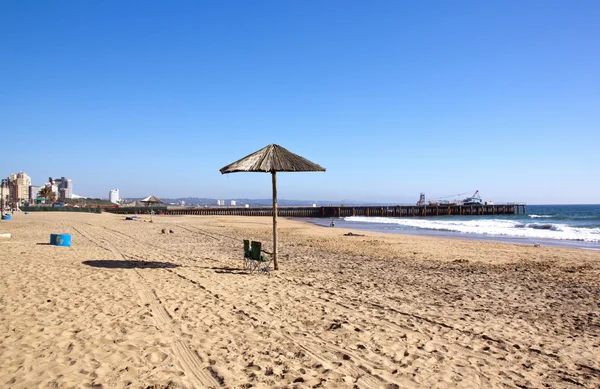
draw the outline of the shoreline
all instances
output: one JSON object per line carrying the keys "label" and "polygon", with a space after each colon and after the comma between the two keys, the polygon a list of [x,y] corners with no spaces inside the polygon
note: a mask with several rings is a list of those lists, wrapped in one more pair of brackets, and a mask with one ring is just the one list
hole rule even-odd
{"label": "shoreline", "polygon": [[[465,233],[425,229],[413,230],[406,229],[386,230],[380,229],[375,226],[371,227],[362,227],[359,225],[353,225],[341,218],[333,218],[325,220],[321,223],[321,219],[307,218],[287,218],[290,220],[298,221],[314,225],[325,228],[330,228],[328,224],[330,220],[334,220],[337,224],[334,228],[350,229],[354,231],[367,232],[371,232],[394,235],[413,236],[420,236],[433,238],[452,239],[480,242],[501,243],[528,246],[532,246],[537,243],[543,246],[548,247],[567,248],[596,251],[600,251],[600,242],[595,243],[578,240],[558,240],[558,239],[506,237],[501,235],[497,235],[481,233]],[[340,225],[340,221],[345,224]]]}

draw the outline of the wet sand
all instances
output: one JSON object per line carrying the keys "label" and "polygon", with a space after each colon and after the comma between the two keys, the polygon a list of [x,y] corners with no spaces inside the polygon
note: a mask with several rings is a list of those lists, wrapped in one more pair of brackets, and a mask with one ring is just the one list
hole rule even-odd
{"label": "wet sand", "polygon": [[[50,213],[15,214],[12,221],[0,221],[0,233],[12,233],[12,238],[0,238],[0,386],[14,388],[50,387],[157,388],[247,387],[402,388],[495,388],[506,387],[595,388],[600,386],[600,251],[351,231],[364,236],[342,236],[350,231],[280,219],[280,269],[269,276],[245,273],[242,269],[243,239],[260,240],[267,251],[271,249],[271,218],[239,217],[160,216],[125,222],[123,215]],[[69,248],[47,245],[51,233],[72,233],[73,245]],[[161,234],[161,229],[174,230],[173,234]]]}

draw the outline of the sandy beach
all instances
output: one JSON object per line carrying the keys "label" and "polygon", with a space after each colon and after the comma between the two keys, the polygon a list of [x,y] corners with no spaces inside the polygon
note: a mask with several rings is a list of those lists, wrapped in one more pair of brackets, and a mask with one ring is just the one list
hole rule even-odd
{"label": "sandy beach", "polygon": [[[271,218],[243,217],[156,216],[151,224],[147,215],[136,221],[125,221],[125,216],[49,212],[14,215],[12,221],[0,221],[0,233],[12,233],[12,238],[0,238],[0,388],[250,388],[514,388],[600,388],[600,251],[595,251],[352,231],[365,236],[344,236],[349,230],[321,227],[288,219],[279,221],[280,269],[269,276],[242,271],[243,239],[260,240],[267,251],[271,248]],[[50,233],[70,233],[74,242],[70,248],[48,245]],[[161,229],[173,230],[174,234],[162,234]]]}

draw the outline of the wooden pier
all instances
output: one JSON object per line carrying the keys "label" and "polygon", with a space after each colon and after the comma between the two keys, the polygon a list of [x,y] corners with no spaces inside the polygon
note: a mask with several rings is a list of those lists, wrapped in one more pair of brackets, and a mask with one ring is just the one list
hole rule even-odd
{"label": "wooden pier", "polygon": [[[285,217],[310,218],[331,218],[355,216],[378,217],[427,217],[453,215],[493,215],[526,214],[526,204],[514,203],[508,204],[478,205],[400,206],[332,206],[310,207],[278,207],[278,216]],[[250,208],[240,207],[154,207],[150,208],[144,207],[125,207],[121,208],[107,208],[102,211],[118,214],[149,214],[151,209],[156,213],[161,213],[165,215],[204,215],[227,216],[273,216],[273,211],[271,207],[254,207]]]}

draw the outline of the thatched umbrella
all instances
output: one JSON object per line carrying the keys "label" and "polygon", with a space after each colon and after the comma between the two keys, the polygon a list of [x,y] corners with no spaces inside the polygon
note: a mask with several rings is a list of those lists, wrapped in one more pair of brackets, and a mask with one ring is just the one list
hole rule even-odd
{"label": "thatched umbrella", "polygon": [[[140,201],[140,202],[145,204],[147,207],[153,204],[163,204],[163,202],[159,199],[154,196],[149,196],[141,200]],[[153,212],[151,209],[151,223],[153,220],[153,216],[152,212]]]}
{"label": "thatched umbrella", "polygon": [[240,172],[263,172],[272,174],[273,210],[273,255],[274,269],[278,271],[277,252],[277,200],[276,177],[276,172],[304,172],[325,171],[326,169],[317,164],[289,151],[281,146],[275,144],[271,144],[247,156],[220,169],[221,174]]}

